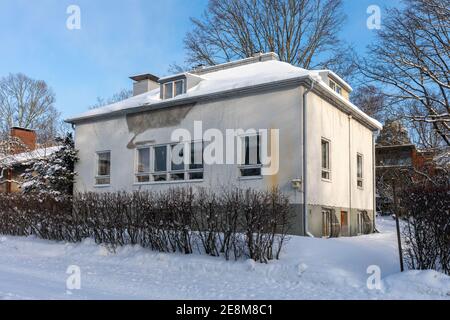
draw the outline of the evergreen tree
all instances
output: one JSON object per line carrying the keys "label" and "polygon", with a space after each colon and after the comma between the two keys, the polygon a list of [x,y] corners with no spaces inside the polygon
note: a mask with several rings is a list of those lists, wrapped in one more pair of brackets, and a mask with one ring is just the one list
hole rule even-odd
{"label": "evergreen tree", "polygon": [[49,193],[55,196],[68,195],[72,195],[73,189],[74,178],[76,174],[74,171],[75,162],[78,160],[77,156],[77,152],[74,147],[73,135],[69,133],[63,138],[57,138],[56,140],[60,145],[60,149],[49,156],[41,159],[35,160],[30,162],[31,165],[22,176],[24,180],[21,187],[23,193]]}

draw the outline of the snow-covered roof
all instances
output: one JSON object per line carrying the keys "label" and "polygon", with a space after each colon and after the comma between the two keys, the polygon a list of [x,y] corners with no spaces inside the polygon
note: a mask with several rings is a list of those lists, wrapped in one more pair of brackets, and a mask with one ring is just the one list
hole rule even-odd
{"label": "snow-covered roof", "polygon": [[[120,111],[132,111],[132,109],[140,107],[157,105],[163,102],[177,102],[185,99],[205,96],[222,92],[278,82],[285,80],[292,80],[302,78],[308,78],[313,80],[346,105],[351,110],[359,115],[376,128],[381,129],[382,125],[377,121],[367,115],[349,101],[332,90],[321,78],[320,73],[326,70],[319,70],[316,71],[303,69],[281,61],[275,60],[264,61],[251,63],[224,68],[214,68],[209,72],[202,71],[201,74],[196,76],[202,79],[198,84],[188,89],[186,93],[177,96],[171,99],[162,100],[158,89],[100,108],[88,111],[66,120],[67,122],[71,123]],[[334,76],[337,77],[334,73],[330,73]]]}
{"label": "snow-covered roof", "polygon": [[42,159],[48,157],[54,153],[60,150],[62,146],[52,146],[54,147],[39,148],[32,151],[7,156],[0,159],[0,164],[6,166],[10,166],[25,163],[32,160]]}

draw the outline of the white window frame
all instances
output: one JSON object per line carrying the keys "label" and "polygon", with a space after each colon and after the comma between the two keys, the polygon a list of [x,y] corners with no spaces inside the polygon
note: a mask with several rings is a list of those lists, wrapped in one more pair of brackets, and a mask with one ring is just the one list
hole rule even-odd
{"label": "white window frame", "polygon": [[[363,154],[359,153],[357,153],[356,166],[357,183],[357,187],[360,189],[363,189],[364,187],[364,158]],[[361,177],[358,176],[358,160],[359,156],[361,159]]]}
{"label": "white window frame", "polygon": [[341,86],[336,82],[330,79],[329,80],[329,87],[334,91],[340,95],[342,95],[342,86]]}
{"label": "white window frame", "polygon": [[[94,183],[95,187],[107,187],[111,185],[111,181],[112,161],[112,154],[111,150],[105,150],[101,151],[96,151],[96,158],[95,175]],[[109,153],[110,162],[109,165],[109,175],[100,175],[99,172],[99,167],[100,155],[103,154],[107,154],[105,153]],[[109,183],[99,184],[97,181],[101,179],[108,179]]]}
{"label": "white window frame", "polygon": [[[239,179],[244,180],[258,179],[262,178],[262,173],[261,175],[263,165],[261,164],[263,163],[255,164],[251,164],[245,165],[246,152],[245,139],[248,137],[252,137],[259,136],[259,147],[257,144],[257,150],[259,150],[259,154],[258,156],[261,162],[261,145],[262,137],[260,133],[256,132],[255,133],[249,134],[243,134],[238,136],[239,139],[241,139],[240,143],[241,149],[242,161],[243,163],[238,165],[239,175]],[[259,169],[259,174],[257,175],[243,175],[243,170],[251,170],[254,169]]]}
{"label": "white window frame", "polygon": [[[151,161],[152,161],[151,153],[152,151],[151,146],[147,145],[143,145],[136,148],[135,157],[135,164],[134,168],[135,176],[135,182],[139,184],[143,183],[147,183],[151,181],[151,169],[152,165]],[[139,165],[139,151],[143,149],[148,149],[149,153],[149,160],[148,158],[149,164],[149,171],[147,172],[140,172],[138,171]],[[139,177],[148,177],[148,181],[144,181],[140,182],[138,181]]]}
{"label": "white window frame", "polygon": [[[185,86],[185,79],[179,79],[177,80],[171,81],[163,83],[162,85],[163,93],[162,98],[163,96],[163,100],[175,98],[177,96],[186,93]],[[168,85],[171,84],[172,86],[172,93],[171,97],[167,97],[166,99],[166,85]],[[182,93],[181,93],[177,95],[176,92],[176,83],[177,83],[180,82],[182,83]]]}
{"label": "white window frame", "polygon": [[[331,159],[332,149],[331,140],[327,139],[328,138],[321,137],[320,150],[321,178],[323,181],[330,182],[332,179],[332,166]],[[322,152],[322,142],[324,142],[328,143],[328,168],[324,167],[322,161],[323,161]],[[323,175],[323,173],[328,173],[328,178],[324,178]]]}
{"label": "white window frame", "polygon": [[[134,172],[135,180],[135,184],[141,185],[144,184],[157,184],[172,183],[195,182],[202,182],[204,178],[204,161],[202,168],[190,169],[190,163],[184,163],[184,168],[180,170],[172,170],[172,147],[176,145],[185,143],[187,142],[172,143],[158,144],[147,145],[136,148],[135,159],[135,168]],[[150,173],[138,173],[139,149],[147,148],[151,151],[149,153]],[[166,171],[155,171],[155,162],[156,158],[155,151],[157,147],[166,147]],[[202,173],[202,179],[190,179],[190,175],[195,173]],[[149,181],[139,182],[138,179],[139,176],[149,176]],[[189,141],[189,152],[192,152],[192,144],[199,143],[204,143],[201,141]],[[183,180],[173,179],[171,175],[183,174]],[[156,176],[165,176],[165,180],[161,181],[156,181],[154,180]],[[202,155],[203,157],[204,144],[202,150]]]}

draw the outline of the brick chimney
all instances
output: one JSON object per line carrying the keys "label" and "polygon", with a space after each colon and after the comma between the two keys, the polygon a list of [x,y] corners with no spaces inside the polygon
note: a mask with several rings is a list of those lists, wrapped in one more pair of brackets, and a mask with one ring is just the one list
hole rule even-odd
{"label": "brick chimney", "polygon": [[36,148],[36,132],[33,130],[17,127],[12,127],[10,133],[11,137],[15,137],[21,140],[24,145],[30,150],[35,150]]}

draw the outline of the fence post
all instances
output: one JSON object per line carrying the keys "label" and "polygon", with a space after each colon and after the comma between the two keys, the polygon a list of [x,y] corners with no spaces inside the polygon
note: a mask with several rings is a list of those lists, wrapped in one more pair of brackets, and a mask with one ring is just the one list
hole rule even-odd
{"label": "fence post", "polygon": [[396,228],[398,244],[399,255],[400,263],[400,269],[402,273],[404,271],[403,258],[401,242],[400,230],[399,221],[399,216],[397,202],[397,201],[395,181],[394,179],[392,180],[393,194],[394,208],[396,223]]}

